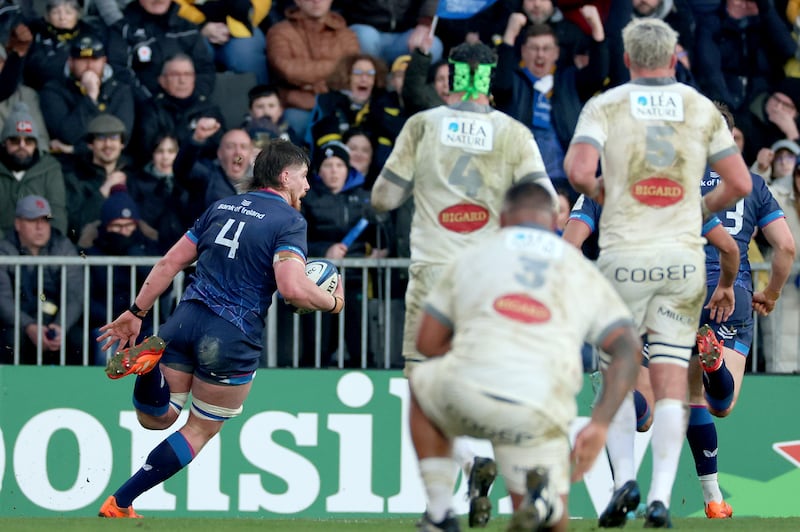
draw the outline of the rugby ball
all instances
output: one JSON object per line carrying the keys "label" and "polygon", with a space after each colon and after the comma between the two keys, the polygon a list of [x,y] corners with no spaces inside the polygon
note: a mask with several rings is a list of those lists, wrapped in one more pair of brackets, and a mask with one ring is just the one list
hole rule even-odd
{"label": "rugby ball", "polygon": [[[337,287],[339,279],[339,272],[337,266],[329,260],[323,259],[318,259],[307,262],[305,270],[306,276],[324,291],[332,295]],[[307,314],[315,311],[310,309],[295,308],[294,312],[298,314]]]}

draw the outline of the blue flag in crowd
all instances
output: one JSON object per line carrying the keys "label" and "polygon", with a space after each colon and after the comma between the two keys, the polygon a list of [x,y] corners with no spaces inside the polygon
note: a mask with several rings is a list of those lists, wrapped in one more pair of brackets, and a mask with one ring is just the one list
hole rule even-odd
{"label": "blue flag in crowd", "polygon": [[440,0],[438,6],[436,15],[440,18],[445,19],[466,19],[487,8],[497,0]]}

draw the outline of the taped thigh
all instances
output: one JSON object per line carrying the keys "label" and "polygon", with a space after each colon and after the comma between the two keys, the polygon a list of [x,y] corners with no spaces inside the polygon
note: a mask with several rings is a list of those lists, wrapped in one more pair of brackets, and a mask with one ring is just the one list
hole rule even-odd
{"label": "taped thigh", "polygon": [[200,418],[212,421],[218,421],[223,422],[236,416],[240,415],[243,410],[243,406],[241,405],[237,408],[228,408],[209,404],[194,397],[192,400],[191,410],[194,415]]}
{"label": "taped thigh", "polygon": [[678,345],[670,342],[670,338],[660,334],[650,333],[648,336],[649,342],[648,346],[649,352],[649,365],[662,364],[672,364],[688,368],[689,361],[691,354],[692,346]]}

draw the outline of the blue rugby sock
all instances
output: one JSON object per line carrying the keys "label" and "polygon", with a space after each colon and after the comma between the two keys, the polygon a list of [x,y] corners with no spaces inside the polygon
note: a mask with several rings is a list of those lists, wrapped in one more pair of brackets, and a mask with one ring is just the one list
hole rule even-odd
{"label": "blue rugby sock", "polygon": [[637,430],[646,424],[650,419],[651,415],[651,411],[647,402],[642,393],[637,390],[633,390],[633,396],[637,422]]}
{"label": "blue rugby sock", "polygon": [[160,369],[160,365],[156,365],[154,369],[143,375],[138,375],[135,382],[133,394],[133,403],[136,409],[149,415],[156,416],[164,415],[169,410],[170,391],[169,386]]}
{"label": "blue rugby sock", "polygon": [[131,506],[133,500],[140,495],[151,488],[168,479],[191,462],[195,454],[190,444],[180,432],[175,432],[153,449],[148,456],[144,467],[139,470],[114,493],[118,506],[124,508]]}
{"label": "blue rugby sock", "polygon": [[697,475],[700,476],[717,473],[717,455],[718,447],[717,434],[713,419],[705,406],[699,405],[691,405],[689,421],[687,432],[687,439],[692,452],[695,463]]}
{"label": "blue rugby sock", "polygon": [[735,383],[732,374],[727,368],[725,361],[723,360],[721,365],[716,371],[710,372],[703,372],[703,382],[705,390],[705,396],[708,403],[713,409],[719,411],[726,410],[731,404],[733,400]]}

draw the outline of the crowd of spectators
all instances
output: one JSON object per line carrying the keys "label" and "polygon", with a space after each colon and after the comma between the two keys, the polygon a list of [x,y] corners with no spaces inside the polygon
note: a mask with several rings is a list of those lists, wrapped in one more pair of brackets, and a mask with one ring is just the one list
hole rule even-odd
{"label": "crowd of spectators", "polygon": [[[732,110],[746,162],[769,183],[784,209],[797,219],[800,140],[800,18],[796,1],[782,0],[499,0],[467,20],[437,20],[437,0],[49,0],[3,0],[0,24],[0,208],[0,232],[14,241],[14,212],[20,199],[34,194],[48,200],[49,225],[80,251],[127,255],[129,247],[106,245],[121,238],[107,231],[109,220],[103,218],[104,203],[121,187],[134,212],[135,238],[148,238],[146,249],[162,254],[212,201],[234,192],[264,140],[281,136],[306,147],[312,158],[311,192],[306,206],[311,254],[336,258],[369,255],[407,256],[409,203],[378,223],[363,202],[409,115],[445,102],[448,89],[447,52],[458,43],[480,41],[497,48],[499,58],[493,82],[493,105],[527,125],[534,134],[551,178],[569,202],[577,198],[564,178],[562,161],[583,104],[593,95],[628,80],[621,52],[621,28],[633,17],[660,17],[679,31],[677,77]],[[228,74],[245,75],[232,94],[214,92],[215,81]],[[362,216],[370,227],[346,247],[338,244]],[[248,102],[243,116],[225,116],[225,102],[234,99]],[[361,350],[360,339],[349,339],[350,359],[355,360]],[[361,316],[344,316],[350,327],[360,328]],[[792,366],[784,371],[800,370],[795,345]]]}

